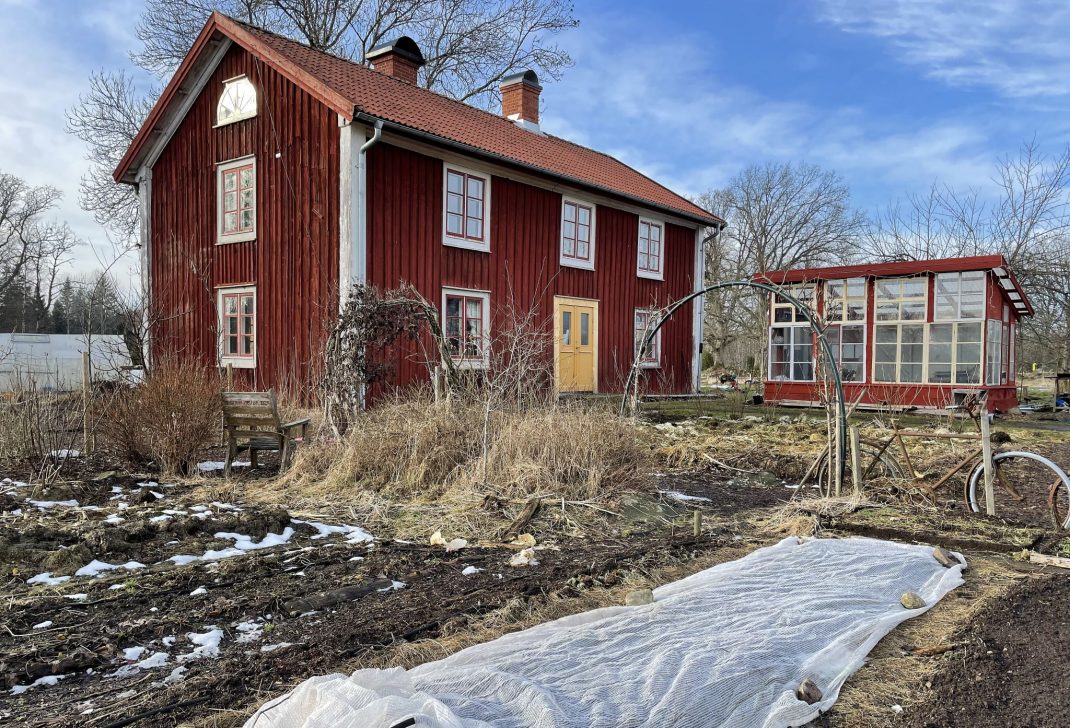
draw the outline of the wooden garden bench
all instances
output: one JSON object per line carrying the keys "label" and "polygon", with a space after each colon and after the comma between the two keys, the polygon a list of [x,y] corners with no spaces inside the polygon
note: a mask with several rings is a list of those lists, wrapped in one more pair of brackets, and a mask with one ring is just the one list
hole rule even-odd
{"label": "wooden garden bench", "polygon": [[297,444],[303,439],[309,418],[287,423],[280,423],[274,390],[265,392],[223,392],[223,412],[228,452],[224,467],[224,476],[229,477],[232,464],[240,450],[248,451],[252,466],[257,467],[257,455],[259,451],[280,451],[280,473],[288,468]]}

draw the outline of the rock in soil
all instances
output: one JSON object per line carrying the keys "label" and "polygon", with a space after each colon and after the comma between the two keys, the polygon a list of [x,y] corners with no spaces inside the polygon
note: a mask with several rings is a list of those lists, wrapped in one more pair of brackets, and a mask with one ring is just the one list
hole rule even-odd
{"label": "rock in soil", "polygon": [[639,606],[654,603],[653,591],[649,589],[642,589],[630,592],[626,595],[625,602],[625,606]]}
{"label": "rock in soil", "polygon": [[907,591],[901,597],[900,602],[904,608],[913,610],[922,608],[926,606],[925,600],[918,593],[911,591]]}

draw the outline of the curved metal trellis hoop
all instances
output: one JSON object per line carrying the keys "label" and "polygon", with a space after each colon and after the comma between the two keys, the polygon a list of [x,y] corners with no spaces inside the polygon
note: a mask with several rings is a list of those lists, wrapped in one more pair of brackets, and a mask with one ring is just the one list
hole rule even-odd
{"label": "curved metal trellis hoop", "polygon": [[841,375],[834,363],[836,359],[824,333],[824,329],[811,313],[809,307],[780,288],[769,284],[750,281],[728,281],[714,284],[693,292],[669,305],[657,319],[653,327],[648,327],[629,372],[620,409],[621,416],[626,415],[631,392],[636,383],[641,362],[641,352],[646,350],[663,324],[686,304],[710,292],[724,288],[743,287],[767,291],[778,295],[785,299],[795,307],[797,312],[802,314],[817,337],[825,356],[824,368],[831,374],[836,386],[837,448],[837,461],[841,467],[836,467],[836,476],[842,486],[844,470],[843,465],[846,461],[847,424],[846,407]]}

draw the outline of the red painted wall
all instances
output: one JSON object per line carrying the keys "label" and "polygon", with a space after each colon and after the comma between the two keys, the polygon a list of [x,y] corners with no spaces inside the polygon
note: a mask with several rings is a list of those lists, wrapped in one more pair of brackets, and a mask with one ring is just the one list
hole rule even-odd
{"label": "red painted wall", "polygon": [[[667,304],[693,291],[694,230],[669,224],[665,236],[666,269],[663,283],[636,277],[638,215],[601,205],[596,210],[595,271],[587,271],[559,265],[561,194],[494,175],[491,184],[490,254],[445,246],[442,241],[442,205],[443,161],[383,142],[368,151],[368,282],[383,289],[409,282],[438,308],[443,286],[491,291],[491,336],[505,328],[510,301],[522,313],[534,306],[542,330],[551,332],[554,295],[597,299],[599,303],[599,391],[620,391],[632,358],[634,308]],[[685,392],[691,391],[692,341],[692,308],[689,304],[662,328],[662,367],[646,372],[650,391]],[[406,343],[389,356],[399,386],[428,381],[420,346]]]}
{"label": "red painted wall", "polygon": [[[216,361],[216,287],[225,285],[257,284],[257,368],[237,371],[244,385],[253,388],[284,387],[294,379],[307,380],[309,369],[317,365],[326,324],[337,309],[339,136],[336,114],[236,45],[228,52],[152,170],[150,270],[152,283],[151,305],[153,354],[157,357],[173,354],[196,357],[209,364]],[[216,163],[253,153],[257,159],[257,241],[216,245]],[[258,116],[215,129],[215,108],[225,80],[245,73],[258,89],[260,105]]]}

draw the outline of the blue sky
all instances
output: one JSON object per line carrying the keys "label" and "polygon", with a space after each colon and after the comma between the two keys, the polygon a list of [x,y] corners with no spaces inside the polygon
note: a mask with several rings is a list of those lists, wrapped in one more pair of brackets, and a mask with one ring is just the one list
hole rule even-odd
{"label": "blue sky", "polygon": [[[576,0],[581,27],[559,39],[577,62],[560,82],[544,84],[544,129],[615,155],[681,192],[692,194],[722,185],[747,163],[805,161],[838,171],[850,182],[856,204],[867,212],[936,181],[988,190],[995,160],[1033,137],[1048,151],[1060,150],[1070,137],[1070,3],[1045,0],[762,0],[711,2]],[[0,0],[0,159],[0,169],[18,174],[36,184],[52,184],[67,192],[61,213],[85,239],[106,248],[104,232],[77,205],[77,182],[85,167],[80,143],[64,133],[63,111],[75,102],[91,69],[128,67],[141,0]],[[89,246],[80,251],[78,265],[93,268],[97,256]]]}

